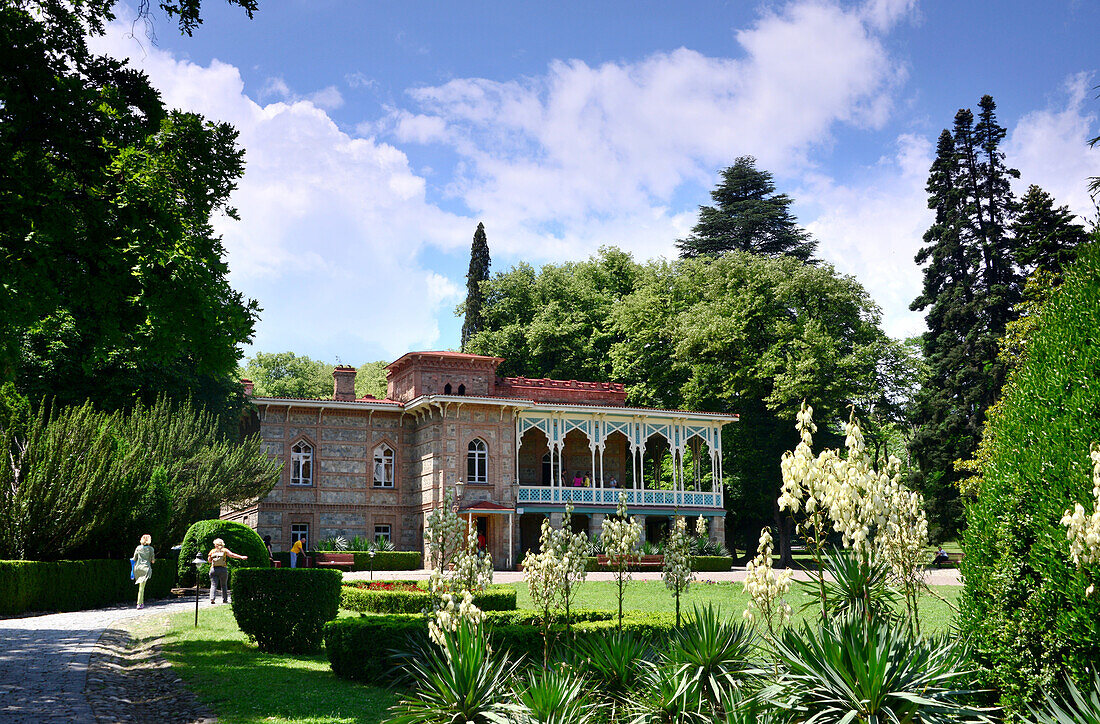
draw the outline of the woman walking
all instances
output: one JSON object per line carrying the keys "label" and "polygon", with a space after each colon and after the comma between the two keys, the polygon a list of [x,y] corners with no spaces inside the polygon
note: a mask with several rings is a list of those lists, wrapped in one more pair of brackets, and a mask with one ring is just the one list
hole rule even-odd
{"label": "woman walking", "polygon": [[232,558],[240,560],[247,560],[247,556],[236,554],[226,548],[223,539],[217,538],[213,542],[214,548],[208,553],[208,561],[210,565],[210,603],[215,604],[216,587],[220,585],[224,603],[228,603],[228,559]]}
{"label": "woman walking", "polygon": [[144,609],[144,592],[146,584],[151,576],[152,566],[155,561],[155,553],[151,543],[151,535],[145,533],[140,539],[140,544],[136,548],[132,557],[133,569],[133,579],[138,587],[137,602],[136,609]]}

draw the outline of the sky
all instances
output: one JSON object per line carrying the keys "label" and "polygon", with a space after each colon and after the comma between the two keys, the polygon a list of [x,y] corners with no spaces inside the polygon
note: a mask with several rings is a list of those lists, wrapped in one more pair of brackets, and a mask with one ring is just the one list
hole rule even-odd
{"label": "sky", "polygon": [[674,242],[689,232],[723,169],[748,154],[795,200],[793,212],[819,242],[818,256],[861,282],[882,309],[885,332],[900,339],[924,331],[923,314],[908,310],[923,281],[914,258],[930,220],[924,188],[937,137],[961,107],[975,108],[982,94],[993,95],[1006,136],[1007,162],[1021,171],[1018,193],[1037,183],[1082,218],[1096,220],[1086,180],[1100,174],[1100,150],[1086,141],[1100,134],[1100,58],[1093,33],[1100,24],[1100,3],[1075,0],[964,2],[902,0],[751,2],[360,2],[329,0],[263,0],[252,21],[236,6],[206,0],[203,25],[187,38],[160,12],[142,24],[124,3],[116,8],[119,18],[92,47],[145,71],[168,105],[234,125],[246,154],[246,171],[232,200],[242,219],[218,218],[235,287],[264,309],[247,353],[290,351],[335,364],[394,359],[409,350],[458,348],[470,242],[479,221],[486,227],[494,271],[585,259],[603,246],[623,247],[638,260],[675,256]]}

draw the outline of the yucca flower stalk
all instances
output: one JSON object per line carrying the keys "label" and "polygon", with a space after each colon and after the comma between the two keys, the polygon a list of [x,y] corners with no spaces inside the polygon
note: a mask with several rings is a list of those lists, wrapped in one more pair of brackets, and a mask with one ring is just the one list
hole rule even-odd
{"label": "yucca flower stalk", "polygon": [[747,565],[747,574],[743,586],[750,597],[749,604],[742,616],[749,621],[756,621],[758,617],[763,618],[770,638],[774,638],[776,629],[775,624],[777,618],[780,624],[784,624],[790,620],[792,608],[783,598],[790,590],[793,571],[775,572],[772,566],[772,537],[767,527],[761,530],[757,556]]}
{"label": "yucca flower stalk", "polygon": [[615,569],[618,598],[618,630],[622,631],[624,585],[630,578],[628,567],[636,555],[635,550],[642,535],[642,525],[634,518],[627,518],[626,493],[620,493],[616,516],[604,519],[601,534],[601,543],[611,564]]}
{"label": "yucca flower stalk", "polygon": [[[1090,455],[1093,465],[1093,496],[1095,500],[1092,513],[1087,513],[1083,505],[1077,503],[1072,510],[1066,510],[1060,522],[1067,530],[1067,539],[1070,545],[1070,557],[1079,569],[1083,567],[1100,561],[1100,445],[1094,443],[1091,448]],[[1091,596],[1096,588],[1093,583],[1086,588],[1086,595]]]}
{"label": "yucca flower stalk", "polygon": [[667,589],[673,592],[675,600],[676,624],[678,629],[681,625],[681,595],[687,591],[694,578],[691,563],[691,543],[686,533],[686,520],[681,516],[677,516],[666,546],[663,562],[663,579]]}

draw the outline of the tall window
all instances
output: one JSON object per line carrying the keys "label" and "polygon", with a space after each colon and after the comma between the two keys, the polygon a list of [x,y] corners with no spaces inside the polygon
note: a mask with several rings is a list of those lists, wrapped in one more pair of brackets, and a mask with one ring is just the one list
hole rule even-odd
{"label": "tall window", "polygon": [[485,442],[480,439],[475,439],[469,443],[467,459],[467,483],[482,484],[488,483],[487,468],[487,447]]}
{"label": "tall window", "polygon": [[383,444],[375,448],[374,453],[374,487],[385,487],[392,488],[394,485],[394,450],[387,445]]}
{"label": "tall window", "polygon": [[311,445],[302,439],[293,445],[291,453],[291,476],[290,485],[312,485],[312,465],[313,449]]}
{"label": "tall window", "polygon": [[308,537],[309,539],[309,525],[304,523],[299,523],[291,525],[291,546],[295,541],[302,540],[302,545],[304,550],[309,550]]}

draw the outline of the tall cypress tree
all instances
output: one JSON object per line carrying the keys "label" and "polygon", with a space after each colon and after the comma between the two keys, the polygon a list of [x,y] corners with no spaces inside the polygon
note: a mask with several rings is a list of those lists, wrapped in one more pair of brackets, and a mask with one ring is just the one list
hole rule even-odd
{"label": "tall cypress tree", "polygon": [[1036,189],[1028,195],[1023,211],[1011,192],[1011,179],[1019,177],[1019,172],[1006,166],[1000,146],[1006,130],[997,123],[994,100],[986,94],[980,101],[977,122],[969,109],[959,109],[952,130],[941,133],[928,182],[929,206],[936,214],[915,260],[924,267],[924,288],[910,308],[927,311],[923,350],[930,371],[915,402],[917,429],[909,448],[916,465],[915,484],[923,490],[932,520],[947,537],[955,535],[964,521],[957,483],[966,475],[955,469],[955,461],[972,459],[981,436],[986,413],[996,400],[1004,382],[1007,362],[998,352],[1007,325],[1017,317],[1026,274],[1036,268],[1061,264],[1084,235],[1075,231],[1071,216]]}
{"label": "tall cypress tree", "polygon": [[482,313],[483,301],[483,293],[481,289],[481,282],[488,280],[491,262],[484,225],[480,221],[473,237],[467,281],[467,295],[464,307],[465,314],[461,337],[461,347],[464,352],[469,341],[484,325]]}
{"label": "tall cypress tree", "polygon": [[722,181],[711,194],[716,206],[701,206],[699,220],[688,239],[676,241],[682,257],[690,257],[734,251],[743,251],[769,257],[792,256],[806,262],[812,262],[817,243],[797,222],[789,209],[792,199],[785,194],[777,194],[771,172],[757,170],[754,157],[746,156],[737,159],[735,164],[722,172]]}

